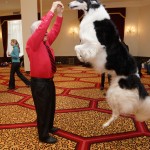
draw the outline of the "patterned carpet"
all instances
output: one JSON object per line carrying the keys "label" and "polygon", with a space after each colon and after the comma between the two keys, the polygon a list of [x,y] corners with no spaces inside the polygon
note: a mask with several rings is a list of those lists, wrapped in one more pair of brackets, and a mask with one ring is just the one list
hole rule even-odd
{"label": "patterned carpet", "polygon": [[[102,124],[111,117],[111,110],[105,100],[104,94],[108,87],[108,82],[106,79],[105,90],[100,91],[100,75],[91,68],[88,68],[80,66],[58,66],[57,72],[54,78],[57,94],[56,103],[55,126],[61,129],[54,135],[59,141],[55,144],[45,144],[38,142],[36,123],[36,115],[30,89],[16,76],[16,90],[8,90],[8,84],[10,68],[8,67],[0,68],[0,150],[150,150],[150,121],[140,123],[136,121],[133,116],[121,116],[113,123],[109,127],[105,129],[102,128]],[[142,81],[150,94],[150,75],[146,75],[145,70],[142,70],[143,74]],[[23,72],[29,79],[31,77]]]}

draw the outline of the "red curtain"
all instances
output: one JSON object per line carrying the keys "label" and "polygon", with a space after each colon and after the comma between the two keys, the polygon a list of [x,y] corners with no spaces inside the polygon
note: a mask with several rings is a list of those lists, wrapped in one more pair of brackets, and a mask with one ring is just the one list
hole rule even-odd
{"label": "red curtain", "polygon": [[107,10],[110,15],[111,18],[117,27],[118,31],[119,31],[120,37],[123,41],[124,39],[124,35],[125,21],[126,12],[126,8],[108,8]]}

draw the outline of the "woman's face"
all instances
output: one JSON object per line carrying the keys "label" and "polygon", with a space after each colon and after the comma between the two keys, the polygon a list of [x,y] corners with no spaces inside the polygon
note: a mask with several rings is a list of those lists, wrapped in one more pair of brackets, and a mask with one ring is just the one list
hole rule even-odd
{"label": "woman's face", "polygon": [[15,44],[12,40],[10,44],[12,45],[10,46],[12,46],[16,45]]}

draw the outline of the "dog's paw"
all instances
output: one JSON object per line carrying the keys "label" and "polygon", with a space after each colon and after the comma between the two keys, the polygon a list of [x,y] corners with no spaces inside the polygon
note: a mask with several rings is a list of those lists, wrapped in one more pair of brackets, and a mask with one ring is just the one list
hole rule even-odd
{"label": "dog's paw", "polygon": [[77,52],[77,57],[81,62],[85,62],[84,58],[79,54]]}
{"label": "dog's paw", "polygon": [[84,48],[83,45],[77,45],[76,44],[75,49],[78,59],[82,62],[88,62],[88,59],[87,52]]}
{"label": "dog's paw", "polygon": [[78,59],[82,62],[84,62],[84,60],[81,54],[80,46],[81,47],[80,45],[76,45],[75,48],[76,54]]}
{"label": "dog's paw", "polygon": [[74,48],[76,52],[80,51],[82,46],[80,45],[76,45],[75,48]]}
{"label": "dog's paw", "polygon": [[98,53],[97,49],[90,49],[86,51],[86,58],[89,59],[94,59],[97,55],[97,51]]}
{"label": "dog's paw", "polygon": [[110,124],[107,122],[103,124],[102,127],[103,129],[109,126]]}
{"label": "dog's paw", "polygon": [[75,46],[75,50],[77,54],[78,59],[83,62],[83,61],[86,62],[90,62],[97,57],[97,55],[99,51],[98,46],[93,44],[84,44],[82,45],[77,45]]}
{"label": "dog's paw", "polygon": [[89,62],[96,57],[96,54],[93,50],[89,49],[84,50],[86,49],[81,49],[80,51],[80,55],[81,55],[83,59],[84,57],[84,61]]}

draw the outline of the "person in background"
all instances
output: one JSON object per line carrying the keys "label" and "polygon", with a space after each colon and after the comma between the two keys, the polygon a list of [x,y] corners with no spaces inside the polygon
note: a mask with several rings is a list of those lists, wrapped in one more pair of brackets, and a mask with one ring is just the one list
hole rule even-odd
{"label": "person in background", "polygon": [[9,87],[7,88],[11,90],[11,89],[15,89],[15,72],[19,78],[28,86],[30,86],[31,83],[30,80],[27,79],[20,71],[20,59],[19,57],[20,49],[18,41],[16,39],[12,39],[11,41],[11,45],[13,48],[12,52],[7,54],[10,56],[11,56],[12,59],[12,63],[10,73]]}
{"label": "person in background", "polygon": [[[51,8],[45,16],[39,21],[34,22],[31,26],[31,30],[32,34],[29,38],[26,44],[26,49],[29,59],[30,63],[31,85],[31,89],[32,95],[34,102],[35,107],[37,116],[37,127],[38,131],[39,141],[46,143],[56,143],[58,139],[48,134],[50,133],[54,133],[59,129],[55,127],[54,126],[54,119],[56,100],[56,96],[55,87],[53,79],[56,69],[55,63],[54,52],[51,46],[57,37],[60,31],[63,19],[62,15],[64,8],[63,4],[59,1],[54,1]],[[57,12],[57,16],[53,26],[49,32],[47,30],[54,16],[54,15],[55,10]]]}

